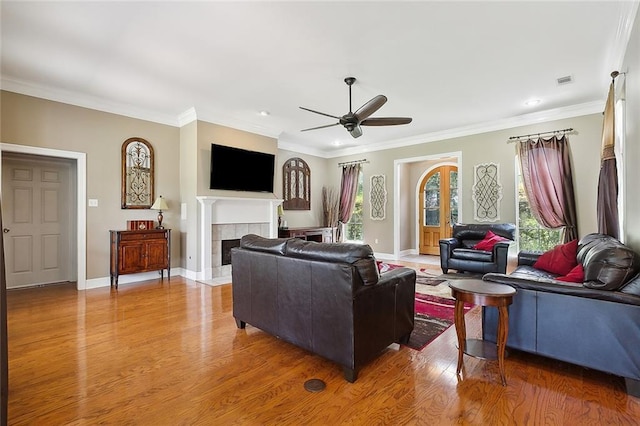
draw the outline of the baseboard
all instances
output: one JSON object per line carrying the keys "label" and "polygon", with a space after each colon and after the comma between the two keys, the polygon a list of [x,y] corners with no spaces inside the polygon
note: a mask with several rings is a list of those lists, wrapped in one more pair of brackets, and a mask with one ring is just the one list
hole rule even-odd
{"label": "baseboard", "polygon": [[[118,286],[150,280],[154,280],[160,278],[160,271],[149,272],[134,274],[120,275],[118,279]],[[110,277],[99,277],[101,278],[87,279],[85,290],[104,287],[110,287],[111,285]],[[171,276],[184,276],[183,268],[171,268]]]}
{"label": "baseboard", "polygon": [[395,260],[396,258],[393,254],[378,252],[374,252],[374,255],[377,260]]}

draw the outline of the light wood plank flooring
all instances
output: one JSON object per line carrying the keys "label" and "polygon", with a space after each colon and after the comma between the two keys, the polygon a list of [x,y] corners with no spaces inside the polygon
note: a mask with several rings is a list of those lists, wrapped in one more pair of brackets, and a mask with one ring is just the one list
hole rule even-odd
{"label": "light wood plank flooring", "polygon": [[[232,314],[231,285],[213,287],[174,276],[170,282],[158,280],[120,286],[119,291],[103,288],[77,292],[72,283],[8,292],[9,340],[9,425],[111,424],[188,425],[317,425],[443,425],[458,424],[481,425],[568,425],[637,424],[640,417],[640,399],[625,395],[621,378],[514,351],[506,360],[507,387],[501,386],[496,363],[465,357],[465,367],[461,379],[456,376],[456,332],[453,326],[421,352],[393,345],[381,356],[361,370],[357,383],[346,383],[340,367],[252,327],[237,330]],[[480,316],[477,308],[467,314],[468,335],[480,336]],[[304,381],[318,377],[328,384],[324,392],[312,393],[303,390]]]}

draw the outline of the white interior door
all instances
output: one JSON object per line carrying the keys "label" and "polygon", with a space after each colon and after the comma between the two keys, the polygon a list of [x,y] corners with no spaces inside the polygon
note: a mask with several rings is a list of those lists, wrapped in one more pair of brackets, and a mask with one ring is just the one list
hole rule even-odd
{"label": "white interior door", "polygon": [[68,162],[31,156],[3,155],[2,169],[3,223],[4,228],[7,288],[11,288],[59,282],[72,280],[71,273],[71,234],[70,230],[72,211],[70,207],[71,193],[71,166]]}

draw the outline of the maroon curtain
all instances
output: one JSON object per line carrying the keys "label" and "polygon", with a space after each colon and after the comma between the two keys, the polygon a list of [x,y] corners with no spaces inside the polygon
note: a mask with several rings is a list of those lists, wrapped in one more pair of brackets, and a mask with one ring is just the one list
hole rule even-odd
{"label": "maroon curtain", "polygon": [[598,229],[598,233],[607,234],[619,240],[618,188],[617,165],[614,151],[615,141],[614,88],[614,82],[612,81],[610,87],[604,113],[604,119],[602,137],[602,144],[601,165],[598,184],[597,209]]}
{"label": "maroon curtain", "polygon": [[338,235],[338,241],[342,241],[343,236],[341,231],[342,227],[341,225],[349,222],[354,208],[361,165],[358,163],[343,166],[340,191],[339,210],[339,225],[337,229]]}
{"label": "maroon curtain", "polygon": [[556,135],[549,139],[530,140],[518,142],[517,148],[525,191],[533,214],[542,226],[553,229],[563,228],[563,241],[567,242],[578,238],[577,221],[569,145],[567,136],[563,135],[559,139]]}

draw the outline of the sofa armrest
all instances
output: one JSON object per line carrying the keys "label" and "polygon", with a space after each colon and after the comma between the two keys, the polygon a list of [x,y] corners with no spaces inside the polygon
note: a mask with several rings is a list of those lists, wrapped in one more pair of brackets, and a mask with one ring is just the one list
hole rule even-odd
{"label": "sofa armrest", "polygon": [[514,243],[513,241],[502,241],[495,244],[492,251],[493,261],[496,265],[496,272],[506,273],[507,264],[508,260],[508,254],[511,247]]}
{"label": "sofa armrest", "polygon": [[518,253],[518,266],[524,265],[529,266],[533,266],[542,254],[541,252],[523,251],[522,251]]}
{"label": "sofa armrest", "polygon": [[378,282],[376,286],[384,285],[389,283],[394,284],[407,281],[409,282],[413,281],[415,283],[416,276],[416,272],[414,269],[407,267],[392,269],[380,275]]}
{"label": "sofa armrest", "polygon": [[449,260],[452,256],[453,250],[462,246],[461,240],[454,238],[439,239],[440,258],[443,271],[448,268]]}
{"label": "sofa armrest", "polygon": [[[416,270],[409,268],[399,268],[390,271],[382,275],[379,282],[389,280],[396,285],[390,284],[395,289],[394,300],[395,305],[394,322],[394,342],[400,343],[404,343],[408,342],[410,335],[414,328],[415,304]],[[389,277],[384,276],[389,274]]]}
{"label": "sofa armrest", "polygon": [[444,239],[440,239],[439,242],[440,248],[446,247],[446,248],[449,252],[456,248],[458,248],[462,246],[461,240],[460,240],[456,238],[446,238]]}

